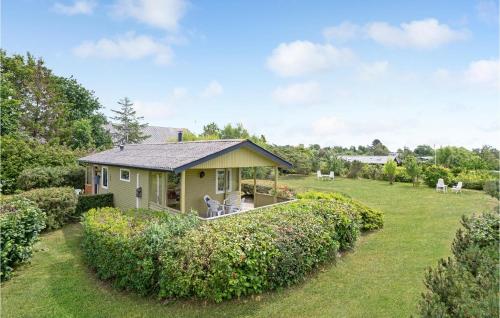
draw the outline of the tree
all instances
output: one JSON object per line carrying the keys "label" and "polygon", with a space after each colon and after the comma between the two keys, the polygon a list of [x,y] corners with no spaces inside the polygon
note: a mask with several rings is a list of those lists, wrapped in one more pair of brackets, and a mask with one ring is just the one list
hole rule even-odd
{"label": "tree", "polygon": [[384,163],[384,171],[387,176],[388,176],[390,184],[392,185],[393,184],[396,172],[397,166],[396,162],[392,159],[388,159],[386,163],[385,165]]}
{"label": "tree", "polygon": [[151,136],[143,134],[142,130],[149,125],[140,122],[144,118],[136,115],[136,112],[133,108],[133,103],[126,97],[118,101],[121,110],[111,110],[117,115],[110,118],[113,120],[112,125],[115,130],[113,134],[117,145],[124,144],[130,144],[139,143]]}
{"label": "tree", "polygon": [[415,155],[422,157],[427,156],[434,156],[434,151],[432,147],[428,145],[418,145],[414,150]]}
{"label": "tree", "polygon": [[73,149],[88,149],[92,148],[95,144],[92,134],[92,126],[89,119],[79,119],[81,120],[74,121],[71,128],[71,145]]}
{"label": "tree", "polygon": [[231,124],[227,124],[222,130],[220,134],[221,139],[246,139],[250,138],[250,135],[247,129],[245,129],[241,123],[238,123],[234,128]]}
{"label": "tree", "polygon": [[203,127],[203,131],[202,135],[207,136],[216,136],[220,137],[221,133],[221,131],[217,124],[213,122],[212,122],[204,126]]}
{"label": "tree", "polygon": [[381,156],[388,155],[389,153],[389,149],[384,145],[382,143],[379,139],[374,139],[376,140],[373,140],[372,144],[369,148],[370,153],[377,156]]}
{"label": "tree", "polygon": [[418,178],[421,172],[421,168],[418,162],[414,156],[407,156],[404,162],[404,166],[408,175],[412,178],[413,186],[419,185],[418,184]]}

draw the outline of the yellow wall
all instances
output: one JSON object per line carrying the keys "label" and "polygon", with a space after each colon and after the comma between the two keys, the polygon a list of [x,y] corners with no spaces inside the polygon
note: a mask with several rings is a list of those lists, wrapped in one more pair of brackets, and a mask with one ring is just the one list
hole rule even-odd
{"label": "yellow wall", "polygon": [[124,210],[129,209],[136,208],[136,194],[137,174],[139,174],[139,184],[142,188],[142,198],[139,199],[139,208],[148,208],[149,178],[149,171],[145,170],[130,168],[122,168],[130,170],[130,182],[122,181],[120,179],[120,167],[108,166],[108,189],[102,187],[102,174],[101,165],[98,165],[101,176],[101,181],[99,187],[99,193],[106,193],[110,192],[113,193],[115,206]]}
{"label": "yellow wall", "polygon": [[192,169],[213,168],[228,168],[247,167],[270,166],[276,166],[276,163],[256,152],[247,148],[240,148],[208,161],[194,167]]}
{"label": "yellow wall", "polygon": [[[194,210],[198,212],[200,216],[205,217],[207,208],[203,200],[204,195],[208,195],[213,199],[222,203],[224,199],[224,194],[216,194],[216,169],[188,169],[186,172],[186,211]],[[238,168],[231,169],[232,184],[231,185],[231,191],[238,191],[239,184],[238,183]],[[200,172],[205,171],[205,176],[200,179]]]}

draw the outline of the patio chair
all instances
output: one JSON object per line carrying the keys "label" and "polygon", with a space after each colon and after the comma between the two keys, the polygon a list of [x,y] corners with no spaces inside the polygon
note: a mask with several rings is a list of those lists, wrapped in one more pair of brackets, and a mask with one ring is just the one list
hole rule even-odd
{"label": "patio chair", "polygon": [[463,184],[462,182],[458,182],[457,185],[452,187],[452,191],[456,193],[461,193],[462,186]]}
{"label": "patio chair", "polygon": [[439,178],[437,183],[436,186],[436,191],[448,192],[447,191],[447,185],[444,184],[444,180],[441,178]]}
{"label": "patio chair", "polygon": [[323,175],[319,169],[317,172],[317,176],[318,180],[324,180],[330,177],[327,175]]}
{"label": "patio chair", "polygon": [[330,171],[330,174],[328,176],[329,179],[333,181],[335,177],[334,171]]}
{"label": "patio chair", "polygon": [[218,201],[212,199],[207,195],[205,195],[203,199],[207,206],[207,215],[210,217],[219,216],[224,214],[224,205],[223,205]]}
{"label": "patio chair", "polygon": [[227,198],[223,201],[226,212],[227,213],[233,213],[241,211],[241,195],[239,191],[235,192],[233,192],[229,193]]}

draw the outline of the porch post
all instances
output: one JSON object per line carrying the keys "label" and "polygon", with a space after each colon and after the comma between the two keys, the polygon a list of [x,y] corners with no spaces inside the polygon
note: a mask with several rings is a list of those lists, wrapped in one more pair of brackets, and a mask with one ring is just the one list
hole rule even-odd
{"label": "porch post", "polygon": [[164,171],[161,175],[162,184],[161,189],[162,187],[162,206],[166,207],[167,205],[167,185],[168,187],[167,180],[167,173],[165,172]]}
{"label": "porch post", "polygon": [[238,190],[240,194],[241,197],[241,168],[238,168]]}
{"label": "porch post", "polygon": [[277,203],[277,194],[278,196],[277,189],[278,177],[279,171],[278,173],[278,168],[276,165],[274,168],[274,203]]}
{"label": "porch post", "polygon": [[181,190],[180,197],[180,208],[181,212],[185,212],[186,207],[185,204],[186,193],[185,188],[186,188],[185,175],[185,171],[182,171],[181,174],[181,178],[180,183],[181,187],[180,192]]}
{"label": "porch post", "polygon": [[254,203],[255,205],[256,189],[256,167],[253,167],[253,178],[254,176],[253,185],[253,197]]}
{"label": "porch post", "polygon": [[86,193],[87,183],[88,185],[87,181],[88,183],[88,165],[85,165],[85,180],[83,193]]}

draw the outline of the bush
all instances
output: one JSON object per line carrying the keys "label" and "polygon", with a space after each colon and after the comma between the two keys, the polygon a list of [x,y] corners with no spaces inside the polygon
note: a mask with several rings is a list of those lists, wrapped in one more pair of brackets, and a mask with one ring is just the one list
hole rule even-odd
{"label": "bush", "polygon": [[464,171],[458,174],[455,178],[456,182],[463,181],[463,187],[468,189],[483,190],[485,183],[493,179],[493,177],[490,172],[482,170],[473,170],[469,171]]}
{"label": "bush", "polygon": [[0,208],[0,277],[1,281],[9,279],[15,266],[29,260],[32,254],[32,246],[36,241],[40,231],[45,227],[45,215],[34,203],[22,198],[12,198],[0,201]]}
{"label": "bush", "polygon": [[193,297],[218,301],[287,286],[304,279],[305,275],[325,261],[335,259],[338,251],[352,248],[359,234],[359,228],[362,221],[358,207],[346,201],[329,199],[317,200],[304,199],[243,214],[203,222],[195,215],[175,215],[163,212],[144,211],[121,213],[118,209],[110,208],[92,209],[83,216],[84,237],[83,244],[86,260],[101,279],[111,280],[116,287],[137,291],[141,294],[156,294],[162,297]]}
{"label": "bush", "polygon": [[91,209],[95,208],[108,207],[113,207],[114,205],[113,197],[113,193],[104,193],[106,194],[88,195],[82,195],[78,196],[78,201],[76,206],[74,215],[79,216]]}
{"label": "bush", "polygon": [[383,175],[382,166],[373,164],[367,164],[363,166],[360,174],[362,178],[377,180],[381,180],[383,179]]}
{"label": "bush", "polygon": [[60,228],[67,222],[75,218],[75,210],[77,202],[77,197],[73,188],[65,187],[61,188],[44,188],[31,190],[15,196],[18,197],[25,198],[36,203],[39,208],[46,214],[46,229],[48,230]]}
{"label": "bush", "polygon": [[296,195],[300,199],[306,199],[329,200],[334,200],[349,204],[353,206],[355,210],[355,212],[359,214],[361,219],[361,223],[360,227],[361,231],[368,231],[380,229],[383,227],[383,214],[380,210],[373,209],[357,201],[351,199],[342,194],[336,193],[314,192],[310,191],[310,192],[303,193]]}
{"label": "bush", "polygon": [[74,165],[81,153],[73,151],[66,147],[52,144],[42,144],[35,140],[26,140],[19,137],[11,136],[0,136],[1,150],[1,157],[2,167],[0,171],[1,189],[3,194],[13,194],[17,187],[17,178],[20,173],[27,168],[40,167]]}
{"label": "bush", "polygon": [[363,165],[361,162],[357,161],[354,161],[350,163],[350,166],[347,175],[348,178],[357,179],[360,174],[363,167]]}
{"label": "bush", "polygon": [[203,224],[197,229],[187,232],[185,236],[162,254],[161,261],[163,266],[160,279],[160,297],[186,297],[191,296],[218,301],[287,286],[304,279],[305,275],[324,261],[335,259],[337,252],[352,247],[359,233],[357,216],[350,205],[335,201],[304,200],[263,209],[235,217],[225,218]]}
{"label": "bush", "polygon": [[396,169],[394,179],[397,182],[411,183],[413,182],[412,178],[413,179],[408,173],[405,167],[396,167]]}
{"label": "bush", "polygon": [[17,184],[18,188],[26,191],[31,189],[38,188],[55,187],[70,186],[76,189],[83,189],[85,182],[85,168],[78,166],[60,166],[58,167],[39,167],[26,169],[21,172],[17,179]]}
{"label": "bush", "polygon": [[105,280],[112,280],[116,287],[122,289],[133,290],[143,295],[157,293],[159,289],[159,254],[172,242],[174,237],[179,236],[188,230],[197,226],[199,220],[194,214],[184,215],[175,215],[170,213],[141,210],[124,214],[118,208],[91,209],[84,215],[82,223],[84,231],[83,247],[87,263],[96,271],[98,277]]}
{"label": "bush", "polygon": [[484,191],[488,194],[500,200],[500,195],[499,190],[500,186],[499,184],[499,180],[491,180],[493,181],[489,181],[485,182],[484,187]]}
{"label": "bush", "polygon": [[464,230],[459,229],[452,245],[453,258],[439,261],[438,266],[434,269],[429,269],[425,278],[425,283],[427,290],[422,296],[419,307],[421,317],[499,317],[499,305],[498,300],[500,277],[498,266],[500,260],[498,246],[500,242],[498,233],[500,226],[500,215],[496,213],[487,213],[469,218],[463,218],[462,223]]}
{"label": "bush", "polygon": [[435,187],[439,178],[445,179],[444,180],[445,184],[449,185],[453,180],[453,177],[449,169],[441,166],[432,165],[432,166],[427,167],[424,173],[424,183],[430,187]]}

